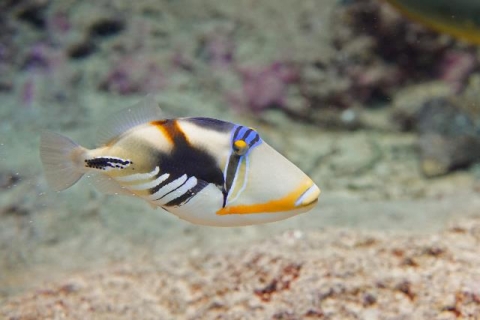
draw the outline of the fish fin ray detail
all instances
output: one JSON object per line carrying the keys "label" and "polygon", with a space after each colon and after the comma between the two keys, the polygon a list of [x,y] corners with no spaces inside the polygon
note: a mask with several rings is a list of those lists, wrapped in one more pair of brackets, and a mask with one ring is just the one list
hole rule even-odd
{"label": "fish fin ray detail", "polygon": [[90,177],[92,183],[97,190],[102,193],[110,195],[122,195],[135,196],[131,191],[126,188],[122,186],[112,178],[109,177],[103,174],[95,174]]}
{"label": "fish fin ray detail", "polygon": [[84,173],[74,161],[74,153],[76,152],[81,153],[83,148],[73,141],[62,135],[50,131],[46,131],[41,133],[40,146],[40,156],[48,183],[54,190],[59,191],[66,189],[73,185],[82,177]]}
{"label": "fish fin ray detail", "polygon": [[103,122],[97,133],[97,143],[100,145],[106,144],[110,141],[136,126],[147,123],[152,121],[164,119],[165,115],[156,101],[153,94],[149,94],[140,101],[134,105],[123,109],[112,115],[107,120]]}

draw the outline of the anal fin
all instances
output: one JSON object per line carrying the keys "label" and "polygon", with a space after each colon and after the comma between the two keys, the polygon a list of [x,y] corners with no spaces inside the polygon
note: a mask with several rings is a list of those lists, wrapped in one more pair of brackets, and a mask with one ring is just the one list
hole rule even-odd
{"label": "anal fin", "polygon": [[131,191],[121,185],[113,179],[103,174],[98,174],[91,176],[92,183],[98,191],[106,194],[113,195],[121,195],[136,196]]}

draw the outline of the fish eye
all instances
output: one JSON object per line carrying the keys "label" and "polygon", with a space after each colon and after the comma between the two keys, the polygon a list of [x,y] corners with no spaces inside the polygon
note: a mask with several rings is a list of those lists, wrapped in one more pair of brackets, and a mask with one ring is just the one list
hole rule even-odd
{"label": "fish eye", "polygon": [[236,154],[240,156],[245,155],[249,148],[249,145],[243,140],[236,140],[233,144],[233,149],[235,153]]}

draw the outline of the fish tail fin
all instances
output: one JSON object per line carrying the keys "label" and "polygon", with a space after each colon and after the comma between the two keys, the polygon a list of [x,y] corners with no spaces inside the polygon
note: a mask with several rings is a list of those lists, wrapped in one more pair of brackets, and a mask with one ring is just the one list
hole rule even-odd
{"label": "fish tail fin", "polygon": [[66,189],[74,184],[82,177],[85,172],[82,168],[79,159],[80,156],[84,153],[85,149],[65,136],[52,132],[42,132],[40,142],[40,156],[45,172],[46,177],[49,184],[54,190],[59,191]]}

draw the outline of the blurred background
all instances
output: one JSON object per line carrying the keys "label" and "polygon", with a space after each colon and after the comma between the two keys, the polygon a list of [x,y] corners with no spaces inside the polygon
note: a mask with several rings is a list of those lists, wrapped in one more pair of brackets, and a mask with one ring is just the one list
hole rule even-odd
{"label": "blurred background", "polygon": [[[192,253],[219,249],[263,239],[287,230],[320,230],[325,227],[343,227],[355,229],[395,230],[407,233],[423,233],[442,229],[449,221],[478,212],[480,205],[480,84],[479,61],[480,5],[475,1],[424,1],[338,0],[236,0],[169,1],[165,0],[110,1],[38,0],[1,0],[0,11],[0,302],[38,283],[72,271],[89,270],[108,264],[173,253]],[[223,229],[193,226],[159,209],[155,211],[140,199],[106,196],[97,192],[86,179],[65,192],[55,193],[46,185],[38,155],[39,132],[45,129],[57,131],[86,146],[94,147],[94,133],[105,117],[142,99],[147,93],[153,93],[164,110],[172,116],[207,116],[254,126],[269,143],[310,175],[322,190],[317,208],[305,215],[269,225]]]}

